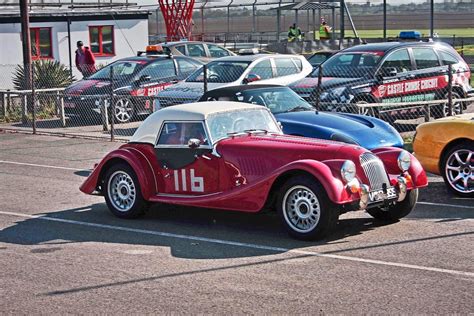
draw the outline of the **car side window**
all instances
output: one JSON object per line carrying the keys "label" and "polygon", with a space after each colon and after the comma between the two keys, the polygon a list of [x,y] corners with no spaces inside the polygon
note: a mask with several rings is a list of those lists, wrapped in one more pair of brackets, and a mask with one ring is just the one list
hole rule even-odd
{"label": "car side window", "polygon": [[291,58],[275,58],[274,60],[276,65],[277,75],[278,76],[285,76],[299,73],[300,71]]}
{"label": "car side window", "polygon": [[459,63],[458,59],[450,53],[440,50],[438,52],[442,61],[444,65],[451,65]]}
{"label": "car side window", "polygon": [[162,79],[166,78],[175,77],[176,76],[176,72],[173,60],[171,59],[167,59],[161,61],[155,62],[149,65],[142,70],[139,76],[140,77],[145,75],[149,75],[151,78],[151,80]]}
{"label": "car side window", "polygon": [[188,56],[193,57],[206,57],[206,55],[204,47],[202,44],[187,44],[188,52]]}
{"label": "car side window", "polygon": [[296,65],[300,72],[301,70],[302,72],[303,67],[302,62],[300,59],[296,58],[292,58],[293,61]]}
{"label": "car side window", "polygon": [[175,46],[175,49],[181,53],[181,54],[186,55],[186,52],[185,45],[179,45]]}
{"label": "car side window", "polygon": [[423,69],[436,67],[440,66],[440,63],[438,57],[432,48],[414,48],[412,49],[417,68],[418,69]]}
{"label": "car side window", "polygon": [[208,145],[208,141],[203,124],[200,122],[168,122],[164,124],[158,141],[158,145],[171,145],[187,147],[189,139],[197,139],[201,141],[201,145]]}
{"label": "car side window", "polygon": [[266,60],[261,61],[254,66],[250,73],[257,75],[262,79],[269,79],[273,77],[273,72],[271,63],[270,59],[266,59]]}
{"label": "car side window", "polygon": [[230,55],[228,51],[216,45],[211,44],[207,44],[210,54],[211,57],[216,58],[228,56]]}
{"label": "car side window", "polygon": [[188,75],[195,71],[199,66],[198,64],[195,64],[187,60],[179,58],[176,58],[181,75],[186,77]]}
{"label": "car side window", "polygon": [[407,72],[413,70],[413,69],[409,55],[407,49],[401,49],[392,53],[387,57],[382,66],[382,69],[395,68],[396,68],[397,72],[400,73]]}

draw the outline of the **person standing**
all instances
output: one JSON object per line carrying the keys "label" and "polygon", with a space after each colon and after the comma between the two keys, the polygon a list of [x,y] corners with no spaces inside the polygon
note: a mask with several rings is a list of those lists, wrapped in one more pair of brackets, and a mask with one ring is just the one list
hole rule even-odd
{"label": "person standing", "polygon": [[320,40],[327,40],[331,38],[331,33],[332,29],[327,23],[325,20],[323,20],[320,26],[319,31],[319,36]]}
{"label": "person standing", "polygon": [[85,78],[91,75],[96,71],[95,64],[95,58],[91,51],[89,47],[84,47],[84,45],[82,41],[78,41],[77,44],[77,49],[75,53],[76,54],[75,59],[75,63],[77,68]]}
{"label": "person standing", "polygon": [[296,26],[296,23],[293,23],[293,25],[289,27],[288,38],[288,42],[293,42],[296,40],[302,40],[302,32],[300,28]]}

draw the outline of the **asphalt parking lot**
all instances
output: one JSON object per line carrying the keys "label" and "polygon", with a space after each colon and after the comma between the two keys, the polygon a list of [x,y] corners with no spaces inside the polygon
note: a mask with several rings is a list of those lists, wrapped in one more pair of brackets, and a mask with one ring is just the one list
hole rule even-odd
{"label": "asphalt parking lot", "polygon": [[252,214],[157,205],[143,218],[136,220],[120,220],[108,211],[102,197],[83,195],[78,189],[92,165],[112,149],[121,145],[104,141],[5,133],[0,133],[0,293],[2,314],[124,313],[149,313],[316,314],[468,314],[474,312],[474,201],[455,197],[447,192],[440,177],[430,177],[430,186],[421,191],[419,203],[414,212],[397,223],[386,225],[373,219],[362,211],[341,216],[336,232],[327,239],[319,242],[304,242],[290,239],[279,225],[277,216],[272,213]]}

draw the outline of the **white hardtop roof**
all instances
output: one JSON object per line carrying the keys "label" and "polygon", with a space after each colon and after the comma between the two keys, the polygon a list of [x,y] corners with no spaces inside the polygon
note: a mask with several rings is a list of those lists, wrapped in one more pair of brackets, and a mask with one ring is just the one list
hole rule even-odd
{"label": "white hardtop roof", "polygon": [[239,102],[225,101],[212,101],[208,102],[201,102],[177,105],[161,109],[150,115],[139,127],[131,138],[130,142],[135,142],[155,144],[158,133],[164,121],[203,121],[211,114],[229,111],[252,109],[256,109],[269,111],[267,108],[262,106]]}

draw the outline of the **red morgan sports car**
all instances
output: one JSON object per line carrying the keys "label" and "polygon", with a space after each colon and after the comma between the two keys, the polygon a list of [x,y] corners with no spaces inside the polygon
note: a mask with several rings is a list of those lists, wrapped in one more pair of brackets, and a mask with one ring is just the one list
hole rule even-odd
{"label": "red morgan sports car", "polygon": [[283,135],[278,123],[267,108],[250,104],[222,101],[193,104],[184,104],[159,110],[146,119],[135,133],[130,142],[111,152],[100,162],[80,188],[83,193],[103,195],[111,212],[120,218],[134,218],[144,213],[150,203],[155,202],[248,212],[257,212],[261,210],[276,207],[281,217],[282,222],[292,236],[301,239],[316,239],[324,237],[333,229],[341,213],[354,210],[367,210],[373,217],[384,220],[396,220],[409,214],[416,204],[419,188],[427,185],[427,177],[418,160],[408,152],[398,148],[379,148],[371,152],[358,146],[333,141]]}

